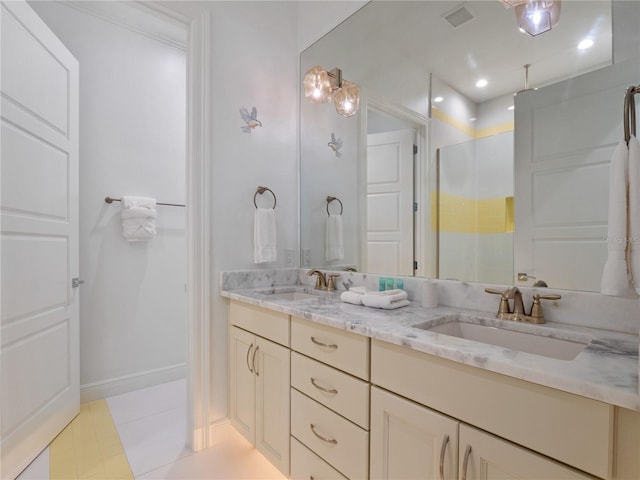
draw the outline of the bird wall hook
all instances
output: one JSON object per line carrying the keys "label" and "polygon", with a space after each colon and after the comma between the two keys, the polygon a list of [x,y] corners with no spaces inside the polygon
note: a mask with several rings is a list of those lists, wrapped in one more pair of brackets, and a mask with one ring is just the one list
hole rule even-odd
{"label": "bird wall hook", "polygon": [[257,119],[257,110],[254,105],[250,114],[245,107],[240,108],[240,115],[246,124],[246,125],[241,127],[242,132],[251,134],[252,129],[258,126],[262,127],[262,122]]}
{"label": "bird wall hook", "polygon": [[342,148],[343,143],[341,138],[336,139],[336,137],[334,133],[332,131],[331,136],[331,141],[327,144],[335,153],[336,157],[340,158],[341,156],[342,158],[342,153],[338,151]]}

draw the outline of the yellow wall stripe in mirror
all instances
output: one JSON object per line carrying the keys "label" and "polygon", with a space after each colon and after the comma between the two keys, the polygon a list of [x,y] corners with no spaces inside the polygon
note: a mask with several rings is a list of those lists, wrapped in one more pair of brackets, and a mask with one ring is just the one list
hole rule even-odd
{"label": "yellow wall stripe in mirror", "polygon": [[[482,199],[477,200],[461,196],[440,192],[438,202],[436,202],[437,191],[432,193],[432,229],[437,232],[439,223],[439,231],[445,232],[475,234],[506,233],[514,231],[514,218],[513,197],[502,197]],[[438,203],[440,212],[436,211]]]}
{"label": "yellow wall stripe in mirror", "polygon": [[510,121],[482,129],[477,129],[435,107],[431,109],[432,118],[437,119],[475,139],[480,139],[507,132],[514,130],[514,122]]}

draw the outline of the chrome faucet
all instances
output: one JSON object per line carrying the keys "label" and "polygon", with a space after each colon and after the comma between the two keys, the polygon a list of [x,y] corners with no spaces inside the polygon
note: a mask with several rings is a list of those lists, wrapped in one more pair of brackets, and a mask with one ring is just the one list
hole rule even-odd
{"label": "chrome faucet", "polygon": [[[557,294],[549,294],[541,295],[537,293],[533,295],[533,302],[529,314],[525,314],[525,310],[521,291],[516,287],[512,287],[506,290],[502,291],[489,288],[485,288],[485,292],[493,294],[501,295],[501,299],[496,317],[505,320],[522,321],[537,324],[545,323],[540,299],[557,300],[562,297]],[[509,300],[513,300],[513,311],[510,306]]]}

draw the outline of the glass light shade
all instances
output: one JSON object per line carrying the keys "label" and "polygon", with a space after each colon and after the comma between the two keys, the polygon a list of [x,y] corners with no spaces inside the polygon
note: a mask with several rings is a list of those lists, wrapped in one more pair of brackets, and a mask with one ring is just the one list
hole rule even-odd
{"label": "glass light shade", "polygon": [[310,102],[318,104],[331,102],[331,86],[328,74],[320,65],[313,67],[306,72],[304,79],[304,86],[305,96]]}
{"label": "glass light shade", "polygon": [[515,13],[517,21],[521,31],[531,36],[536,36],[550,30],[557,25],[560,16],[561,4],[560,0],[530,0],[523,4],[515,6]]}
{"label": "glass light shade", "polygon": [[334,94],[334,100],[336,111],[341,115],[345,117],[349,117],[353,115],[357,112],[359,105],[360,88],[357,84],[343,80],[342,87],[336,90]]}

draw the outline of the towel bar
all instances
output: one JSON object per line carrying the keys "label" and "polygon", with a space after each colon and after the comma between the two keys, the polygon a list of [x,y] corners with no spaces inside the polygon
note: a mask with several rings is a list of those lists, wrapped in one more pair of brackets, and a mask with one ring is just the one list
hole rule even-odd
{"label": "towel bar", "polygon": [[[123,200],[120,198],[116,198],[108,196],[106,196],[104,201],[106,202],[104,203],[110,204],[114,202],[120,202]],[[157,202],[156,204],[158,205],[169,206],[181,207],[185,207],[185,205],[184,204],[180,204],[166,203]]]}

